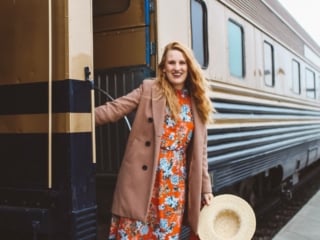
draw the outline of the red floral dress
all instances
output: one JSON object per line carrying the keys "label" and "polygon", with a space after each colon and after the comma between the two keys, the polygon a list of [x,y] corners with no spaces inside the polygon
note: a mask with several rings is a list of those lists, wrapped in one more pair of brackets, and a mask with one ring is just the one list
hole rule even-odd
{"label": "red floral dress", "polygon": [[145,239],[149,240],[153,239],[162,240],[178,240],[182,225],[182,220],[184,211],[186,182],[187,177],[186,160],[186,148],[191,139],[194,126],[191,108],[191,100],[187,90],[176,91],[181,108],[178,121],[176,123],[172,118],[170,112],[167,107],[163,129],[164,129],[161,140],[161,147],[158,161],[158,165],[154,187],[151,201],[147,218],[147,222],[143,222],[123,217],[113,216],[111,222],[109,240],[113,239],[128,240],[140,240]]}

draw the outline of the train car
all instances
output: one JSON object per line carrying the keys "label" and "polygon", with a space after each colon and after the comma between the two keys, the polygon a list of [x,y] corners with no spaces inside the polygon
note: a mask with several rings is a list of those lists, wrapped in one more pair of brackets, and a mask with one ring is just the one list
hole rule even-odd
{"label": "train car", "polygon": [[95,128],[93,112],[94,107],[112,99],[123,95],[137,87],[143,79],[155,76],[157,64],[165,45],[171,41],[179,41],[191,47],[209,82],[212,103],[217,112],[213,115],[214,123],[208,126],[208,163],[215,193],[232,192],[248,200],[252,206],[256,206],[266,197],[276,191],[288,192],[299,181],[302,170],[320,160],[320,48],[277,1],[271,0],[237,1],[233,0],[85,0],[13,0],[5,0],[0,2],[0,32],[2,37],[0,67],[0,154],[1,158],[0,179],[0,237],[6,239],[67,239],[102,239],[107,234],[113,190],[134,113],[116,123]]}
{"label": "train car", "polygon": [[92,22],[91,1],[81,1],[5,0],[0,3],[1,22],[0,27],[1,36],[0,85],[0,157],[1,161],[0,176],[0,238],[8,240],[23,239],[96,239],[96,213],[95,176],[94,125],[92,111],[94,106],[92,84],[85,76],[85,69],[92,69],[93,62]]}

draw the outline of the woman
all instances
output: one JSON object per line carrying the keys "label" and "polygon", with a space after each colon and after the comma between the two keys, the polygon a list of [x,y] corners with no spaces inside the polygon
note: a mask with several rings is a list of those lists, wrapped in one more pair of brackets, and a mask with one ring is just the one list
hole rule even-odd
{"label": "woman", "polygon": [[173,42],[166,46],[160,63],[158,67],[158,75],[156,79],[144,80],[140,87],[126,95],[96,108],[95,113],[97,125],[116,121],[136,109],[136,114],[130,134],[119,173],[113,200],[112,211],[113,215],[111,225],[109,239],[179,239],[184,214],[193,232],[197,234],[198,221],[201,204],[210,204],[213,198],[211,185],[207,167],[207,134],[206,125],[210,120],[212,109],[211,103],[206,94],[205,80],[201,70],[190,50],[178,42]]}

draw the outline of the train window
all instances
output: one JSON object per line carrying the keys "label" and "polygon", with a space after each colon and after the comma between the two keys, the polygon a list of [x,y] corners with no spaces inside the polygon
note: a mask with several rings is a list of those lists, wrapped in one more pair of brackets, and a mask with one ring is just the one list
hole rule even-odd
{"label": "train window", "polygon": [[202,0],[192,0],[191,3],[191,18],[192,44],[192,48],[196,58],[201,66],[205,69],[208,65],[208,42],[207,31],[208,33],[207,24],[207,10],[205,2]]}
{"label": "train window", "polygon": [[123,11],[127,10],[130,4],[130,0],[93,0],[93,16],[99,16],[106,15],[123,12]]}
{"label": "train window", "polygon": [[311,70],[307,68],[306,69],[306,96],[309,98],[316,98],[316,94],[315,77],[315,73]]}
{"label": "train window", "polygon": [[238,24],[231,20],[229,20],[228,23],[228,38],[229,60],[229,64],[230,74],[234,76],[239,78],[243,78],[245,73],[244,68],[245,70],[244,51],[244,35],[243,28]]}
{"label": "train window", "polygon": [[274,69],[274,53],[273,46],[269,43],[265,41],[264,44],[264,77],[265,85],[268,86],[273,87],[275,83],[274,78],[275,78]]}
{"label": "train window", "polygon": [[291,88],[292,92],[297,94],[301,94],[301,78],[300,63],[297,61],[293,59],[292,62],[292,75]]}

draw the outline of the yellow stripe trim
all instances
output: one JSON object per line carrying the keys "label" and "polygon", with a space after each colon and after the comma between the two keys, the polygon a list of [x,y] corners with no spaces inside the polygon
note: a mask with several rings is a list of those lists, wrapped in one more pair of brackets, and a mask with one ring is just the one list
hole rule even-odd
{"label": "yellow stripe trim", "polygon": [[[0,116],[0,133],[16,134],[19,133],[48,133],[48,122],[49,118],[48,114],[28,114],[24,115],[6,115]],[[92,118],[91,113],[56,113],[52,115],[52,133],[71,133],[92,132]]]}

